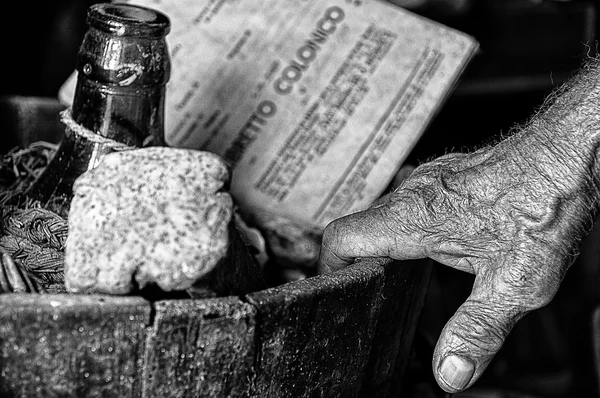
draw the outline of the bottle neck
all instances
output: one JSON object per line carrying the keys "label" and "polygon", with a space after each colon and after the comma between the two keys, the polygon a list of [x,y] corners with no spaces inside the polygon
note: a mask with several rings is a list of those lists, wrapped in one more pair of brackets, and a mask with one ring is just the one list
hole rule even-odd
{"label": "bottle neck", "polygon": [[165,85],[142,87],[122,87],[90,80],[80,74],[77,84],[72,109],[72,115],[75,122],[93,132],[105,137],[127,145],[138,147],[152,145],[164,145],[164,111]]}
{"label": "bottle neck", "polygon": [[88,12],[88,29],[79,50],[76,66],[78,79],[70,115],[66,120],[65,135],[57,152],[46,169],[28,189],[25,196],[38,201],[63,216],[67,216],[75,179],[85,171],[95,168],[106,154],[116,150],[123,150],[123,145],[131,148],[153,145],[165,145],[164,134],[164,115],[165,87],[170,75],[170,60],[165,36],[171,27],[167,16],[151,9],[119,3],[101,3],[91,6]]}

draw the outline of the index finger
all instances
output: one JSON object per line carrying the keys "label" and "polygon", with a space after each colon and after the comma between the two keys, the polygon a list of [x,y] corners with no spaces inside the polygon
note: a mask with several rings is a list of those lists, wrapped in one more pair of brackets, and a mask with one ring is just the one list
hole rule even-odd
{"label": "index finger", "polygon": [[353,263],[357,257],[390,257],[396,259],[409,259],[425,257],[417,236],[398,225],[402,221],[389,215],[384,204],[334,220],[325,229],[319,259],[319,273],[335,271]]}

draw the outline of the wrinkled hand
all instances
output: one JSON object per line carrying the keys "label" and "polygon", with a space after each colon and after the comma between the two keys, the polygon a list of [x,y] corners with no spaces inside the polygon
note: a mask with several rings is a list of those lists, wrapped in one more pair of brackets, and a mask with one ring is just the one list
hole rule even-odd
{"label": "wrinkled hand", "polygon": [[434,353],[433,368],[437,383],[448,392],[460,391],[470,386],[480,377],[516,322],[530,311],[546,305],[554,296],[565,273],[577,254],[580,242],[590,228],[591,202],[580,193],[581,183],[574,173],[569,173],[569,157],[548,144],[541,150],[535,149],[536,144],[520,138],[506,140],[495,147],[486,148],[470,154],[450,154],[420,166],[394,191],[368,209],[339,219],[329,224],[324,233],[320,262],[321,272],[333,271],[349,264],[359,257],[389,257],[400,260],[428,257],[448,266],[476,274],[472,293],[443,328]]}

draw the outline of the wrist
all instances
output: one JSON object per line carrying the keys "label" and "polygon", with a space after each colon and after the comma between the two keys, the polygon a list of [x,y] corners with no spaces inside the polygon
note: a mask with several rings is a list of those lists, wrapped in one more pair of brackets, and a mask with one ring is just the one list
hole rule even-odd
{"label": "wrist", "polygon": [[522,178],[526,179],[526,195],[533,206],[528,211],[540,217],[536,219],[547,226],[539,225],[542,234],[540,238],[561,247],[567,245],[563,249],[573,254],[578,252],[579,243],[589,232],[600,211],[600,169],[597,133],[597,126],[585,132],[580,130],[581,124],[577,126],[566,119],[567,123],[556,123],[538,115],[522,131],[511,138],[510,146],[516,152],[515,161],[522,174]]}
{"label": "wrist", "polygon": [[587,218],[591,214],[594,218],[598,214],[600,199],[600,115],[600,66],[597,59],[591,59],[575,78],[555,92],[541,109],[519,133],[512,137],[512,146],[520,152],[523,162],[530,165],[543,177],[558,189],[562,197],[567,197],[571,200],[579,199],[587,212]]}

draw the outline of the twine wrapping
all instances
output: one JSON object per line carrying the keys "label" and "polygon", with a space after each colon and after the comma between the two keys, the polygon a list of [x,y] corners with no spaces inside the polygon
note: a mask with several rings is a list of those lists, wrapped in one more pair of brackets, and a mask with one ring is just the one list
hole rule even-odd
{"label": "twine wrapping", "polygon": [[61,121],[71,132],[91,142],[101,144],[106,148],[113,151],[122,151],[136,149],[136,147],[124,144],[110,138],[105,137],[90,130],[77,123],[73,118],[71,108],[68,108],[61,112],[60,111]]}

